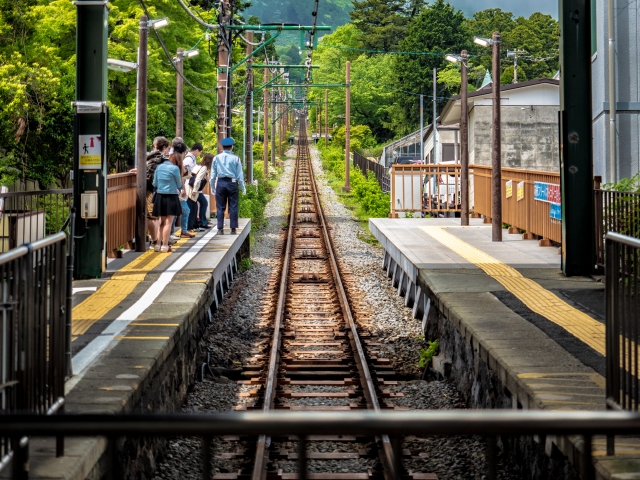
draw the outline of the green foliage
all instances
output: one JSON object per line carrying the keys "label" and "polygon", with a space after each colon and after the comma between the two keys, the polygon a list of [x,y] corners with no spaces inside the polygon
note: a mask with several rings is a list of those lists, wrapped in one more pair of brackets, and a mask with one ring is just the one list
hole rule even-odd
{"label": "green foliage", "polygon": [[[501,85],[505,85],[512,84],[514,79],[514,66],[509,66],[504,69],[501,75],[500,79]],[[518,82],[522,82],[527,80],[526,74],[523,68],[519,65],[517,68],[518,74]]]}
{"label": "green foliage", "polygon": [[[350,170],[351,198],[356,202],[360,218],[384,218],[388,217],[390,210],[390,204],[388,194],[383,193],[372,171],[365,177],[359,169],[352,166]],[[320,146],[321,158],[324,168],[330,172],[334,177],[341,181],[345,180],[345,159],[344,150],[334,144],[327,147]]]}
{"label": "green foliage", "polygon": [[640,173],[639,173],[630,178],[624,178],[615,184],[611,183],[602,185],[603,190],[608,190],[621,193],[619,195],[613,195],[611,203],[605,208],[603,221],[606,226],[612,231],[636,238],[640,238]]}
{"label": "green foliage", "polygon": [[437,355],[438,347],[438,339],[432,342],[428,342],[428,349],[421,349],[420,354],[419,362],[418,366],[421,368],[425,368],[431,363],[433,356]]}
{"label": "green foliage", "polygon": [[238,266],[240,270],[240,271],[244,272],[248,270],[253,266],[253,261],[249,258],[244,258],[239,262]]}
{"label": "green foliage", "polygon": [[640,173],[639,173],[630,178],[622,178],[619,182],[615,183],[611,183],[603,184],[602,189],[620,192],[629,192],[640,193]]}
{"label": "green foliage", "polygon": [[[366,125],[352,125],[350,131],[350,146],[352,151],[360,151],[364,148],[367,148],[375,146],[375,139],[374,139],[370,128]],[[346,139],[346,126],[341,126],[332,133],[333,143],[344,148]]]}
{"label": "green foliage", "polygon": [[[252,228],[258,229],[266,225],[266,221],[264,215],[264,209],[269,199],[269,195],[273,192],[273,188],[269,183],[269,178],[265,177],[262,164],[254,165],[253,173],[255,182],[257,182],[257,185],[246,185],[247,194],[239,194],[239,217],[244,218],[251,218]],[[276,177],[277,173],[274,168],[273,175],[270,168],[270,176]]]}

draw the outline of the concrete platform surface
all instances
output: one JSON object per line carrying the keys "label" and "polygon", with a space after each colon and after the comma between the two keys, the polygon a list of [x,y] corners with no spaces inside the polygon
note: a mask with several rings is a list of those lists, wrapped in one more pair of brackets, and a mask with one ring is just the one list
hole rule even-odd
{"label": "concrete platform surface", "polygon": [[[458,386],[467,392],[473,407],[498,408],[601,410],[605,408],[604,347],[604,284],[592,278],[566,278],[560,272],[560,256],[557,247],[539,247],[537,240],[522,240],[521,235],[512,235],[503,230],[503,242],[491,242],[491,225],[483,225],[481,219],[471,219],[470,227],[460,227],[460,219],[371,219],[368,226],[384,249],[383,267],[407,305],[413,308],[414,317],[422,319],[427,338],[440,338],[440,353],[453,363]],[[629,475],[629,462],[614,461],[617,457],[606,457],[604,440],[593,442],[598,478],[620,478],[617,474]],[[559,448],[570,460],[579,460],[582,456],[580,439],[547,437],[547,441]],[[616,443],[616,455],[640,455],[640,440],[627,438]],[[501,388],[493,390],[486,375],[497,377]],[[633,471],[640,477],[640,468]]]}
{"label": "concrete platform surface", "polygon": [[[250,219],[241,219],[237,235],[217,235],[215,227],[192,238],[179,241],[172,253],[147,252],[142,254],[131,252],[109,264],[110,272],[105,279],[74,282],[73,337],[73,375],[66,384],[64,413],[85,414],[114,414],[175,411],[182,405],[188,387],[195,379],[197,344],[211,318],[211,309],[216,307],[229,287],[238,268],[238,261],[249,254]],[[105,451],[106,441],[96,438],[67,438],[64,458],[55,458],[55,444],[53,439],[32,439],[30,446],[30,479],[73,479],[98,478],[101,473],[100,460]],[[0,478],[11,478],[12,467],[8,466],[0,474]]]}

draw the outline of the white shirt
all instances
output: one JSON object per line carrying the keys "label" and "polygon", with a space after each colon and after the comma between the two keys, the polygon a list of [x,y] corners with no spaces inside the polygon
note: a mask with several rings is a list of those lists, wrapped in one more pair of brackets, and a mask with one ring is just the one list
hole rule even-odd
{"label": "white shirt", "polygon": [[196,165],[196,158],[194,154],[190,152],[188,153],[187,153],[183,161],[183,164],[188,174],[192,174],[191,173],[193,169]]}

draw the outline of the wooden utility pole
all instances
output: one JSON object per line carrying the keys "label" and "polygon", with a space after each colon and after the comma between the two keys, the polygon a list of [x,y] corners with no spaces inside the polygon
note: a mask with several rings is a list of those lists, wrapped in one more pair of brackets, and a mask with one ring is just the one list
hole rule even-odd
{"label": "wooden utility pole", "polygon": [[177,72],[176,79],[176,131],[175,136],[178,137],[183,138],[183,121],[184,117],[183,112],[183,73],[184,57],[182,48],[178,48],[175,63]]}
{"label": "wooden utility pole", "polygon": [[345,184],[342,191],[349,192],[350,190],[350,106],[350,61],[346,61],[346,88],[345,111]]}
{"label": "wooden utility pole", "polygon": [[[247,62],[247,96],[245,100],[245,137],[244,141],[245,149],[246,177],[248,185],[253,182],[253,91],[254,85],[252,64],[254,59],[250,58]],[[246,55],[249,56],[253,53],[253,47],[251,43],[253,40],[253,32],[249,31],[245,35],[248,41],[246,49]]]}
{"label": "wooden utility pole", "polygon": [[228,136],[228,127],[230,124],[228,105],[229,82],[230,52],[227,44],[226,31],[225,27],[229,22],[230,7],[229,0],[221,0],[220,5],[221,10],[220,21],[220,27],[218,31],[218,80],[217,84],[218,88],[217,95],[218,108],[217,129],[217,134],[218,154],[223,150],[219,142]]}
{"label": "wooden utility pole", "polygon": [[328,89],[325,89],[325,147],[327,147],[328,143],[328,93]]}
{"label": "wooden utility pole", "polygon": [[501,163],[501,113],[500,90],[500,54],[501,36],[499,32],[494,32],[492,38],[492,77],[492,122],[491,141],[492,163],[492,207],[491,211],[492,221],[492,241],[497,242],[502,241],[502,228]]}
{"label": "wooden utility pole", "polygon": [[146,236],[146,215],[147,211],[146,202],[146,195],[147,185],[146,174],[147,170],[146,166],[147,120],[147,81],[148,59],[147,55],[148,43],[148,19],[146,15],[142,15],[140,19],[139,34],[139,45],[137,79],[137,120],[136,143],[137,147],[136,156],[137,161],[136,188],[136,240],[135,244],[136,252],[143,252],[147,251]]}
{"label": "wooden utility pole", "polygon": [[[263,96],[263,107],[264,133],[263,156],[264,172],[265,176],[268,176],[268,151],[269,149],[268,144],[269,140],[268,136],[269,124],[269,100],[268,87],[265,86]],[[269,80],[269,69],[265,68],[264,72],[264,76],[263,80],[265,85]]]}
{"label": "wooden utility pole", "polygon": [[463,50],[460,55],[461,59],[461,97],[460,138],[460,146],[461,150],[460,154],[461,164],[461,189],[460,193],[461,199],[461,225],[465,226],[469,226],[469,166],[468,143],[468,79],[467,62],[468,54],[467,50]]}

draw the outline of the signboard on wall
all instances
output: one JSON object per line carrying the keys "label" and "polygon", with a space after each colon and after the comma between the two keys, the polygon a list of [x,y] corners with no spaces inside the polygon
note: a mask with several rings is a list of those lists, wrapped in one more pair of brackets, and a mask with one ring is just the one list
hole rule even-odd
{"label": "signboard on wall", "polygon": [[517,201],[520,201],[524,199],[525,195],[525,183],[526,182],[522,181],[517,184]]}
{"label": "signboard on wall", "polygon": [[561,220],[561,202],[560,185],[541,182],[534,182],[534,199],[540,201],[550,203],[550,217],[557,220]]}
{"label": "signboard on wall", "polygon": [[101,135],[98,134],[94,135],[78,135],[79,157],[79,169],[102,169],[102,159],[101,154],[102,150],[101,139]]}
{"label": "signboard on wall", "polygon": [[506,198],[511,198],[513,195],[513,184],[512,180],[510,180],[506,182]]}

